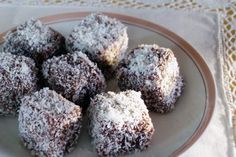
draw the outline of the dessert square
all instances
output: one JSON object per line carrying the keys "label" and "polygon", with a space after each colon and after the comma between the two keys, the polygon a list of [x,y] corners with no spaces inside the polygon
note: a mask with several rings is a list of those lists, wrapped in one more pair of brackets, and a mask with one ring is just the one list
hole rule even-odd
{"label": "dessert square", "polygon": [[7,52],[18,55],[22,55],[33,58],[37,64],[40,64],[45,60],[50,57],[61,53],[60,50],[64,48],[65,42],[65,40],[63,36],[51,28],[45,25],[40,21],[35,19],[29,19],[24,23],[18,26],[17,25],[16,31],[10,31],[5,37],[5,41],[3,45],[3,48],[4,52]]}
{"label": "dessert square", "polygon": [[115,156],[122,155],[144,150],[148,147],[151,141],[152,136],[154,132],[154,128],[146,106],[141,98],[141,93],[130,90],[118,93],[111,92],[99,94],[94,97],[91,101],[91,103],[88,109],[88,114],[90,122],[90,133],[92,137],[93,141],[92,142],[96,149],[98,156]]}
{"label": "dessert square", "polygon": [[109,79],[112,77],[114,77],[115,69],[121,57],[127,49],[128,43],[127,27],[119,21],[115,19],[99,13],[95,14],[92,14],[88,16],[81,20],[73,30],[69,36],[66,40],[66,46],[68,50],[72,53],[76,51],[81,51],[86,54],[87,54],[90,59],[98,64],[99,67],[107,78]]}
{"label": "dessert square", "polygon": [[42,68],[42,72],[45,79],[48,83],[50,87],[58,93],[62,95],[69,100],[86,109],[89,104],[90,98],[99,93],[103,92],[106,88],[105,79],[102,73],[95,63],[89,60],[89,59],[84,53],[80,52],[71,53],[59,56],[55,56],[43,63]]}
{"label": "dessert square", "polygon": [[184,87],[183,79],[180,73],[179,66],[176,58],[172,50],[154,44],[152,45],[140,45],[136,48],[132,50],[127,54],[119,64],[117,69],[118,81],[119,88],[122,90],[130,90],[141,91],[143,99],[149,110],[161,113],[166,113],[171,111],[175,108],[175,104],[177,100],[181,95],[183,91],[183,85]]}
{"label": "dessert square", "polygon": [[19,131],[20,137],[25,145],[31,152],[34,155],[42,157],[62,157],[66,153],[70,152],[75,145],[77,143],[80,131],[82,118],[81,109],[80,107],[62,97],[54,91],[48,89],[48,88],[44,88],[37,92],[36,92],[30,96],[27,96],[22,99],[21,107],[20,108],[18,121],[19,123]]}
{"label": "dessert square", "polygon": [[33,59],[27,57],[14,55],[9,53],[0,52],[0,115],[16,115],[18,111],[20,104],[20,99],[24,96],[30,94],[34,92],[38,89],[37,80],[38,82],[37,73],[38,75],[38,70],[33,60]]}

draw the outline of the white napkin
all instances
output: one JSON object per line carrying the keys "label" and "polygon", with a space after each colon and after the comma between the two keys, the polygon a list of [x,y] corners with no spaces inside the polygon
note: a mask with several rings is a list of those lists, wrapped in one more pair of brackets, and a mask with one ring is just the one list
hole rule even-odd
{"label": "white napkin", "polygon": [[5,31],[13,26],[15,26],[31,17],[40,17],[42,16],[65,12],[84,11],[110,11],[145,19],[154,22],[167,28],[179,35],[187,41],[198,51],[208,64],[216,82],[217,94],[216,107],[211,122],[201,137],[192,147],[181,155],[185,157],[200,157],[198,156],[214,157],[233,156],[235,155],[231,135],[231,131],[228,127],[228,120],[225,107],[226,103],[224,97],[222,85],[222,56],[220,27],[218,14],[212,13],[203,13],[187,11],[178,11],[169,9],[145,10],[140,10],[120,8],[103,8],[59,7],[12,7],[0,7],[0,31]]}

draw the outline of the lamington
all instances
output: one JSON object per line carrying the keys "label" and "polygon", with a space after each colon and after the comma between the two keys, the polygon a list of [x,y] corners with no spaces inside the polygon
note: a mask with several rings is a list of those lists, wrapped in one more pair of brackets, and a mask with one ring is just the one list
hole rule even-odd
{"label": "lamington", "polygon": [[16,115],[18,111],[20,103],[20,100],[23,96],[28,95],[34,92],[38,89],[37,80],[38,82],[37,73],[38,75],[38,70],[33,60],[33,59],[27,57],[14,55],[10,53],[8,53],[0,52],[0,115]]}
{"label": "lamington", "polygon": [[3,45],[3,51],[18,55],[22,55],[33,58],[37,64],[38,65],[39,65],[45,60],[55,55],[60,54],[62,49],[64,49],[65,45],[65,40],[63,36],[59,33],[53,29],[45,25],[39,20],[34,19],[30,19],[24,23],[17,26],[16,30],[11,31],[7,33],[5,37],[5,41]]}
{"label": "lamington", "polygon": [[95,63],[89,60],[89,59],[84,53],[80,52],[74,52],[76,53],[71,53],[52,58],[43,63],[42,68],[44,78],[46,79],[48,83],[50,88],[54,90],[58,93],[63,95],[66,98],[80,106],[86,109],[89,104],[90,98],[99,93],[103,92],[106,88],[105,79],[102,73]]}
{"label": "lamington", "polygon": [[90,133],[92,138],[92,142],[96,149],[98,156],[115,156],[129,154],[134,152],[138,152],[144,150],[149,146],[154,132],[154,128],[146,106],[141,98],[141,93],[135,91],[130,90],[118,93],[111,92],[99,94],[94,97],[91,101],[88,111]]}
{"label": "lamington", "polygon": [[78,138],[80,133],[82,117],[81,108],[63,97],[55,92],[47,88],[43,88],[29,96],[22,97],[21,106],[19,112],[18,122],[19,124],[19,132],[20,138],[25,146],[30,150],[32,155],[42,157],[62,157],[73,149],[75,145],[78,141]]}
{"label": "lamington", "polygon": [[120,89],[123,90],[131,89],[137,91],[141,91],[143,99],[149,110],[161,113],[165,113],[169,112],[173,110],[176,102],[182,93],[183,89],[183,78],[180,74],[179,66],[176,58],[172,50],[168,48],[161,47],[155,44],[153,45],[141,45],[134,49],[129,52],[120,63],[117,70],[118,84]]}
{"label": "lamington", "polygon": [[122,57],[126,50],[128,45],[127,27],[119,21],[117,19],[109,17],[100,13],[94,13],[89,15],[82,19],[72,31],[66,40],[66,47],[68,51],[72,53],[76,51],[81,51],[86,54],[87,54],[90,59],[98,64],[99,67],[102,71],[108,80],[114,76],[116,67],[119,61]]}

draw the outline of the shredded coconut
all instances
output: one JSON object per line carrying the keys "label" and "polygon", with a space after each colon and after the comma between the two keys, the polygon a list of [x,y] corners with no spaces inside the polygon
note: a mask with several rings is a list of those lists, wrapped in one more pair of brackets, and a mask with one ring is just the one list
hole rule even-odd
{"label": "shredded coconut", "polygon": [[145,105],[141,105],[142,103],[145,104],[144,103],[141,99],[141,94],[140,92],[130,91],[125,91],[127,92],[122,92],[117,94],[110,92],[103,94],[97,95],[95,99],[96,103],[100,103],[92,107],[94,112],[92,113],[97,116],[95,117],[98,119],[108,120],[118,124],[121,128],[124,124],[124,122],[133,123],[134,125],[141,120],[142,120],[142,116],[143,112],[148,112],[148,111]]}
{"label": "shredded coconut", "polygon": [[155,45],[141,45],[131,51],[121,62],[118,68],[118,80],[119,86],[122,90],[131,89],[142,92],[142,96],[145,102],[149,109],[156,111],[161,113],[170,111],[174,108],[174,104],[178,98],[181,94],[183,86],[183,81],[181,76],[180,76],[178,64],[173,52],[167,48],[160,47],[154,44]]}
{"label": "shredded coconut", "polygon": [[37,73],[38,71],[33,60],[29,58],[22,56],[18,56],[8,53],[1,52],[0,55],[0,114],[16,114],[19,106],[19,102],[20,98],[37,90]]}
{"label": "shredded coconut", "polygon": [[54,57],[48,60],[44,63],[42,67],[44,76],[48,81],[50,87],[68,99],[72,101],[81,106],[86,106],[88,102],[90,97],[105,90],[106,85],[105,84],[105,78],[101,72],[94,63],[90,61],[86,55],[80,52],[76,52],[71,54],[62,55],[58,57]]}
{"label": "shredded coconut", "polygon": [[31,154],[43,157],[62,157],[66,153],[70,151],[77,142],[79,133],[80,132],[82,116],[80,107],[67,100],[60,95],[55,92],[48,89],[49,88],[45,88],[29,96],[23,97],[19,113],[19,128],[20,136],[26,147],[31,150]]}
{"label": "shredded coconut", "polygon": [[[99,67],[103,70],[109,69],[112,70],[116,67],[121,55],[126,51],[128,43],[127,27],[117,20],[106,16],[101,14],[91,14],[79,22],[67,39],[66,46],[67,44],[67,49],[71,52],[77,51],[81,51],[84,53],[86,53],[91,60],[97,62]],[[108,70],[108,73],[112,72]]]}
{"label": "shredded coconut", "polygon": [[60,52],[58,52],[64,44],[64,37],[63,37],[58,33],[47,26],[42,24],[39,20],[34,19],[30,19],[17,27],[16,31],[12,32],[8,32],[8,33],[5,37],[5,41],[3,45],[3,51],[19,55],[25,55],[25,56],[34,58],[37,62],[42,63],[41,59],[45,60],[46,59],[51,56]]}
{"label": "shredded coconut", "polygon": [[121,92],[116,94],[112,92],[104,93],[96,95],[92,100],[88,110],[90,121],[91,136],[93,137],[93,142],[95,146],[99,156],[117,156],[117,155],[130,153],[134,151],[139,151],[145,149],[149,145],[152,135],[154,131],[153,125],[149,116],[148,111],[141,97],[141,92],[129,91]]}
{"label": "shredded coconut", "polygon": [[39,20],[31,19],[22,24],[17,27],[17,33],[19,37],[27,41],[29,45],[31,48],[31,50],[36,49],[38,50],[36,51],[41,51],[39,50],[43,48],[41,46],[45,45],[51,37],[53,32],[51,31],[50,31],[49,27],[45,25],[45,27]]}
{"label": "shredded coconut", "polygon": [[157,55],[153,55],[152,53],[148,53],[151,51],[151,48],[155,48],[157,49],[160,47],[156,45],[153,46],[153,47],[149,45],[147,46],[143,46],[142,48],[134,49],[133,55],[128,56],[127,60],[131,61],[130,62],[128,66],[128,67],[130,70],[130,72],[132,72],[136,74],[136,75],[143,74],[149,74],[155,72],[153,73],[158,73],[159,71],[158,67],[155,65],[159,63],[159,56]]}

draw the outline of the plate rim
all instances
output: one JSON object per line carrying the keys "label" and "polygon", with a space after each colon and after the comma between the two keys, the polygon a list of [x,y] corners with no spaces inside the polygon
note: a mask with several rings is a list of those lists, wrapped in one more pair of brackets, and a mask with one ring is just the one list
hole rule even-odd
{"label": "plate rim", "polygon": [[[147,29],[162,35],[170,40],[180,47],[189,57],[193,62],[196,66],[202,77],[204,84],[206,95],[205,102],[205,106],[204,113],[198,126],[192,135],[179,147],[169,156],[174,157],[178,156],[184,152],[192,146],[200,137],[208,126],[213,114],[214,108],[215,108],[216,94],[215,83],[211,72],[207,64],[198,52],[185,40],[175,33],[156,23],[139,18],[123,14],[111,12],[100,12],[108,16],[116,18],[122,22],[137,26],[142,28]],[[40,20],[45,24],[51,24],[63,22],[77,20],[79,19],[94,12],[92,11],[87,11],[83,12],[69,12],[56,14],[42,17],[38,18]],[[4,43],[4,37],[9,31],[13,31],[17,28],[15,26],[7,31],[0,33],[0,44]]]}

